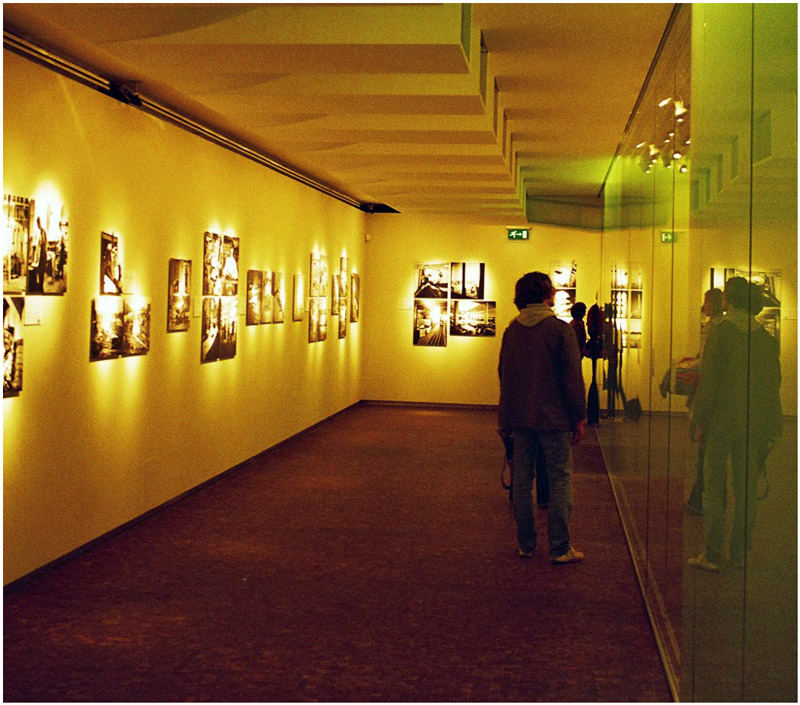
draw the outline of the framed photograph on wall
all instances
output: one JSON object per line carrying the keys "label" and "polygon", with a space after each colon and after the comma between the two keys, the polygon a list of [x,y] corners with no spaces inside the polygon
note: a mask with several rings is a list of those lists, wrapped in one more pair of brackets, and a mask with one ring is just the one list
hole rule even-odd
{"label": "framed photograph on wall", "polygon": [[283,323],[285,315],[284,313],[285,307],[285,277],[283,272],[272,272],[272,319],[273,323]]}
{"label": "framed photograph on wall", "polygon": [[150,303],[142,297],[136,296],[126,296],[123,300],[123,322],[121,346],[121,354],[127,356],[141,355],[149,352],[150,344]]}
{"label": "framed photograph on wall", "polygon": [[450,286],[451,298],[458,299],[472,299],[476,300],[484,298],[484,277],[485,263],[452,262],[451,264],[450,279]]}
{"label": "framed photograph on wall", "polygon": [[309,297],[309,332],[308,339],[309,343],[325,341],[327,338],[327,323],[328,319],[327,300],[323,297]]}
{"label": "framed photograph on wall", "polygon": [[448,298],[448,293],[450,269],[450,264],[422,264],[416,266],[416,272],[414,298],[425,299],[444,299]]}
{"label": "framed photograph on wall", "polygon": [[261,323],[262,303],[263,271],[258,270],[247,270],[246,297],[246,325],[255,325]]}
{"label": "framed photograph on wall", "polygon": [[360,275],[357,273],[352,273],[350,279],[350,322],[358,322],[360,314]]}
{"label": "framed photograph on wall", "polygon": [[271,271],[262,271],[262,292],[261,315],[261,324],[271,324],[273,321],[273,311],[274,307],[273,294],[273,277]]}
{"label": "framed photograph on wall", "polygon": [[222,255],[222,236],[218,234],[207,231],[204,234],[203,277],[203,296],[222,296],[223,282],[222,268],[223,264]]}
{"label": "framed photograph on wall", "polygon": [[305,312],[305,282],[303,274],[295,274],[293,277],[293,295],[292,318],[293,321],[301,321]]}
{"label": "framed photograph on wall", "polygon": [[451,302],[450,321],[450,336],[481,337],[494,337],[496,333],[496,302],[490,301],[455,300]]}
{"label": "framed photograph on wall", "polygon": [[219,326],[220,334],[220,359],[230,359],[236,356],[238,317],[238,297],[234,296],[221,297],[220,312],[220,322]]}
{"label": "framed photograph on wall", "polygon": [[23,371],[23,322],[25,298],[21,296],[4,296],[3,330],[4,334],[4,376],[3,397],[18,396],[22,389]]}
{"label": "framed photograph on wall", "polygon": [[558,263],[554,264],[550,275],[553,286],[556,290],[553,310],[557,317],[566,322],[572,321],[571,311],[572,305],[576,302],[577,282],[577,262],[573,261],[569,263]]}
{"label": "framed photograph on wall", "polygon": [[222,242],[222,296],[234,296],[238,294],[239,265],[239,238],[230,236],[224,236]]}
{"label": "framed photograph on wall", "polygon": [[22,294],[26,293],[28,244],[31,228],[31,221],[34,211],[34,200],[9,194],[4,194],[4,212],[6,237],[4,242],[3,265],[3,288],[5,294]]}
{"label": "framed photograph on wall", "polygon": [[203,297],[202,327],[201,338],[201,362],[204,363],[220,359],[220,319],[221,297],[212,297]]}
{"label": "framed photograph on wall", "polygon": [[169,263],[168,287],[167,332],[185,331],[189,329],[191,316],[191,260],[170,258]]}
{"label": "framed photograph on wall", "polygon": [[447,343],[448,304],[447,300],[415,299],[414,304],[414,325],[413,342],[414,346],[445,347]]}
{"label": "framed photograph on wall", "polygon": [[98,297],[92,300],[91,315],[90,354],[90,361],[96,361],[116,358],[121,355],[121,351],[123,328],[123,302],[122,297],[106,295]]}
{"label": "framed photograph on wall", "polygon": [[101,232],[100,259],[101,263],[100,274],[100,295],[119,295],[123,294],[122,273],[122,268],[120,252],[119,238],[111,233]]}
{"label": "framed photograph on wall", "polygon": [[34,295],[60,295],[66,293],[66,266],[68,255],[68,222],[64,206],[39,201],[32,219],[28,241],[27,262],[27,293]]}

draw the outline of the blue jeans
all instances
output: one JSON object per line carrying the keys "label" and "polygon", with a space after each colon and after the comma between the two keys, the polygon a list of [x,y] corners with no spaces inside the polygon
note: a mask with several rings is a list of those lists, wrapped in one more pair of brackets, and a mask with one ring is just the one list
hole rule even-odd
{"label": "blue jeans", "polygon": [[570,433],[561,431],[539,432],[528,429],[513,429],[511,433],[513,438],[512,489],[514,514],[517,526],[517,537],[520,548],[531,552],[536,546],[536,530],[533,512],[532,490],[536,472],[537,455],[540,451],[544,458],[549,487],[548,532],[550,557],[561,556],[569,550],[570,542],[568,525],[572,506]]}

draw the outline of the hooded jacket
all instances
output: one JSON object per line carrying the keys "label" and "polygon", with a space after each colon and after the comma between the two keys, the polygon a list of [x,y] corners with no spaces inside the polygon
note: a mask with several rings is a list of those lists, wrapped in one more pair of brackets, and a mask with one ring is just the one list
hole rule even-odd
{"label": "hooded jacket", "polygon": [[544,432],[553,431],[572,431],[576,423],[586,417],[586,396],[576,336],[568,324],[558,319],[550,308],[543,304],[532,304],[522,310],[506,329],[503,336],[498,369],[500,380],[499,424],[502,429],[523,428]]}

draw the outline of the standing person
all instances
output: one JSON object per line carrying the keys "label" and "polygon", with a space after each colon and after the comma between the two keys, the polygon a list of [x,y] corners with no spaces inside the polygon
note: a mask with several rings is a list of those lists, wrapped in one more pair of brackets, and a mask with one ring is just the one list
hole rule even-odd
{"label": "standing person", "polygon": [[690,565],[710,571],[720,571],[724,557],[728,472],[728,457],[731,462],[734,497],[733,523],[730,536],[729,557],[734,566],[743,566],[746,554],[751,546],[756,517],[757,481],[761,467],[774,440],[781,435],[780,382],[780,361],[777,341],[754,319],[763,306],[761,291],[742,277],[733,277],[726,282],[723,294],[724,320],[710,332],[704,349],[699,384],[692,405],[692,418],[705,444],[703,505],[706,535],[704,552],[689,560]]}
{"label": "standing person", "polygon": [[586,305],[582,302],[577,302],[571,307],[570,312],[572,319],[569,323],[576,336],[581,357],[585,356],[586,352],[586,342],[587,340],[586,327],[583,320],[587,310]]}
{"label": "standing person", "polygon": [[568,526],[572,506],[570,441],[577,443],[583,436],[586,411],[585,392],[576,337],[568,325],[557,318],[551,308],[554,302],[555,290],[549,277],[542,272],[530,272],[516,282],[514,303],[521,313],[507,326],[503,336],[498,369],[500,380],[499,424],[501,432],[513,437],[512,484],[513,503],[520,557],[531,557],[537,542],[531,495],[537,455],[541,449],[545,462],[549,487],[548,532],[550,557],[554,563],[565,564],[582,560],[585,555],[571,546]]}

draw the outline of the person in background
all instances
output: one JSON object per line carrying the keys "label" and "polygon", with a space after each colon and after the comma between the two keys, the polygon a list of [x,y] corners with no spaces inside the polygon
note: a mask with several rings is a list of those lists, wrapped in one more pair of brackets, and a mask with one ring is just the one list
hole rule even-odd
{"label": "person in background", "polygon": [[697,556],[689,559],[689,565],[709,571],[720,571],[725,558],[724,553],[729,457],[731,462],[734,506],[729,545],[729,558],[733,567],[743,567],[746,555],[751,546],[756,517],[757,481],[769,450],[781,433],[780,380],[781,380],[778,342],[754,319],[764,305],[760,290],[742,277],[733,277],[726,282],[723,294],[724,320],[711,331],[704,350],[698,387],[692,405],[692,419],[705,443],[703,504],[705,523],[705,549]]}
{"label": "person in background", "polygon": [[582,302],[576,302],[571,308],[570,312],[573,319],[569,323],[577,338],[579,350],[582,358],[586,353],[586,343],[587,339],[586,328],[583,319],[587,310],[586,305]]}
{"label": "person in background", "polygon": [[556,290],[547,274],[530,271],[516,282],[514,302],[521,313],[508,325],[503,335],[498,370],[500,380],[499,431],[513,438],[512,481],[512,496],[519,552],[522,557],[533,557],[537,540],[532,503],[532,489],[538,452],[542,452],[549,485],[548,531],[550,559],[556,564],[566,564],[581,561],[585,555],[570,544],[569,522],[572,506],[570,441],[576,444],[583,438],[586,413],[586,399],[578,346],[575,335],[566,323],[558,319],[552,310]]}

